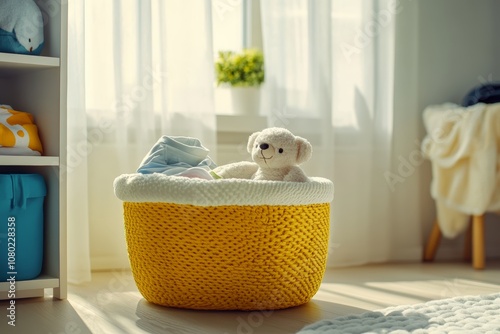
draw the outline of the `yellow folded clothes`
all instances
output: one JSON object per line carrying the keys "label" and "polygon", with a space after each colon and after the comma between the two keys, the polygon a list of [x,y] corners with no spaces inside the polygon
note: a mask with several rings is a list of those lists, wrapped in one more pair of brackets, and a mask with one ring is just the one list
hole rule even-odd
{"label": "yellow folded clothes", "polygon": [[0,148],[9,148],[26,149],[27,153],[30,150],[39,152],[41,155],[43,152],[42,145],[38,135],[37,127],[34,123],[34,118],[30,113],[13,110],[7,106],[3,105],[0,108]]}

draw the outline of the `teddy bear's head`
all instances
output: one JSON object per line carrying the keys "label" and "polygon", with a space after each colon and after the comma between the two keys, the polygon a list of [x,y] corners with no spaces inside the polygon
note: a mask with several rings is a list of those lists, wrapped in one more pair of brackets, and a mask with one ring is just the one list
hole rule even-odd
{"label": "teddy bear's head", "polygon": [[280,168],[297,165],[307,161],[312,156],[312,146],[306,139],[293,135],[288,129],[274,127],[265,129],[262,131],[253,133],[249,138],[247,146],[247,151],[252,154],[252,159],[262,168]]}

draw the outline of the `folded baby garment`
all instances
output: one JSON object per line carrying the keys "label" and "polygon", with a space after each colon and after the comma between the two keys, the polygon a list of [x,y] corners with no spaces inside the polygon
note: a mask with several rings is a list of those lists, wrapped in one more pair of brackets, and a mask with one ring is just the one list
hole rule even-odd
{"label": "folded baby garment", "polygon": [[24,112],[13,110],[11,106],[5,105],[0,105],[0,154],[5,155],[40,155],[43,153],[41,141],[39,139],[37,127],[34,123],[34,119],[31,114]]}
{"label": "folded baby garment", "polygon": [[203,146],[198,139],[189,137],[173,136],[162,136],[147,154],[141,163],[137,171],[139,173],[145,174],[160,173],[171,175],[209,179],[214,179],[210,171],[217,166],[208,155],[209,150]]}

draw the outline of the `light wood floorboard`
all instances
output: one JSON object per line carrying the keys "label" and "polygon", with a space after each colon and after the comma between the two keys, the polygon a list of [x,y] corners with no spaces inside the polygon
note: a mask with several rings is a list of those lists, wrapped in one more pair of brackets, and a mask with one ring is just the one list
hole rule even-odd
{"label": "light wood floorboard", "polygon": [[489,294],[500,291],[500,261],[489,261],[485,271],[475,271],[468,263],[386,264],[328,270],[320,290],[309,304],[280,311],[229,312],[181,310],[157,306],[145,301],[137,290],[130,271],[101,272],[93,273],[93,282],[83,285],[70,285],[68,299],[63,301],[54,300],[50,297],[20,300],[16,300],[16,328],[9,326],[6,319],[8,301],[0,301],[0,307],[5,315],[1,315],[0,333],[147,333],[202,334],[274,334],[295,333],[305,325],[319,320],[384,308],[390,306],[419,303],[431,300],[467,295]]}

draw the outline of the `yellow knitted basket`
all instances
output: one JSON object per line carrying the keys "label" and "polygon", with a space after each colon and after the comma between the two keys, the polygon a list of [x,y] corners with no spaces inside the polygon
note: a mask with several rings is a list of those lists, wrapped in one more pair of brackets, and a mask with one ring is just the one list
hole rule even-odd
{"label": "yellow knitted basket", "polygon": [[[330,202],[333,197],[333,184],[328,180],[317,178],[308,184],[269,181],[233,180],[208,181],[152,174],[156,176],[130,174],[121,176],[115,180],[115,194],[123,200],[126,237],[130,262],[137,287],[147,301],[166,306],[195,309],[234,310],[255,310],[278,309],[300,305],[309,301],[318,290],[325,270],[329,233]],[[293,195],[294,191],[300,195],[301,191],[305,194],[300,205],[300,196]],[[259,202],[285,202],[266,205]],[[316,198],[323,201],[313,203]]]}

